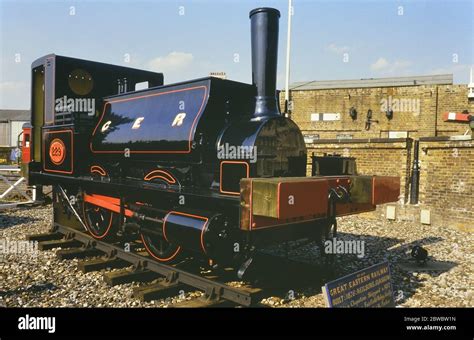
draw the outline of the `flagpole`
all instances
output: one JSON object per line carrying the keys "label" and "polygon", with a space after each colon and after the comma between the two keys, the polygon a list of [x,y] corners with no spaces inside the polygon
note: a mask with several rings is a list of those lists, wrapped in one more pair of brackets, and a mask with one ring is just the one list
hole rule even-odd
{"label": "flagpole", "polygon": [[292,9],[292,0],[289,0],[288,13],[288,24],[287,37],[286,70],[285,91],[285,115],[289,117],[289,88],[290,66],[290,60],[291,38],[291,31]]}

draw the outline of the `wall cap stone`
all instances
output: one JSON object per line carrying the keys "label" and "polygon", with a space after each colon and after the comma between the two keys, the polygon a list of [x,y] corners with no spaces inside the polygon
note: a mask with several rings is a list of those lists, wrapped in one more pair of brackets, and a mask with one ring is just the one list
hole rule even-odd
{"label": "wall cap stone", "polygon": [[469,135],[460,135],[456,136],[446,136],[426,137],[420,137],[419,140],[423,142],[428,142],[433,141],[431,142],[448,141],[467,141],[474,140],[473,136]]}
{"label": "wall cap stone", "polygon": [[313,143],[309,143],[311,144],[348,144],[369,143],[393,143],[408,142],[412,140],[411,138],[366,138],[364,139],[324,139],[314,140]]}

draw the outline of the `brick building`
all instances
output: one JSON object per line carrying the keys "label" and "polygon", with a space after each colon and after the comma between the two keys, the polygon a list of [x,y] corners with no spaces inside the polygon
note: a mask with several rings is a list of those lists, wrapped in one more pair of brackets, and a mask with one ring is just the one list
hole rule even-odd
{"label": "brick building", "polygon": [[[467,85],[454,85],[452,75],[444,75],[335,81],[297,82],[290,87],[290,116],[302,129],[308,149],[308,172],[310,168],[310,156],[314,154],[335,153],[356,158],[358,174],[401,176],[401,196],[398,204],[380,207],[375,214],[392,218],[391,213],[395,206],[395,218],[412,220],[416,222],[454,227],[460,229],[474,231],[474,141],[468,124],[464,122],[445,122],[445,112],[474,112],[474,100],[468,98],[469,89]],[[411,171],[414,155],[414,146],[417,139],[419,143],[420,184],[418,204],[409,204]],[[284,97],[283,90],[280,95],[282,108]]]}

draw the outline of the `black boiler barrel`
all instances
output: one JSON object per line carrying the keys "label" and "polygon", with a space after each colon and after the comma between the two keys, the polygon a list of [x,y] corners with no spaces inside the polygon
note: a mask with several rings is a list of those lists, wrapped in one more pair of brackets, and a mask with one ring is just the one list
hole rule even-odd
{"label": "black boiler barrel", "polygon": [[257,93],[255,110],[254,117],[280,115],[277,103],[276,92],[277,64],[279,23],[280,13],[277,9],[271,8],[258,8],[251,11],[249,15],[251,22],[251,37],[252,59],[252,82],[257,88]]}

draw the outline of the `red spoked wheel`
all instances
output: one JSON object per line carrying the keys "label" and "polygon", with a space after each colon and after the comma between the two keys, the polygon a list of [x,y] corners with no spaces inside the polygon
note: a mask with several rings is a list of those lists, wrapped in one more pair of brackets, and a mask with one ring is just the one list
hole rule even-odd
{"label": "red spoked wheel", "polygon": [[102,208],[90,203],[84,201],[83,206],[83,216],[85,224],[89,232],[94,238],[99,239],[110,239],[114,237],[116,229],[117,221],[117,214],[109,210]]}
{"label": "red spoked wheel", "polygon": [[[146,251],[156,260],[160,262],[169,263],[174,262],[180,258],[181,253],[181,247],[167,241],[165,236],[161,236],[154,234],[142,232],[140,236]],[[144,180],[146,181],[163,184],[167,186],[179,184],[176,178],[168,171],[164,169],[155,169],[144,175]]]}
{"label": "red spoked wheel", "polygon": [[[118,226],[118,214],[89,202],[83,199],[83,216],[84,222],[89,232],[94,238],[109,241],[115,239]],[[98,180],[108,176],[107,171],[102,167],[98,165],[93,165],[90,169],[91,175],[93,179]]]}
{"label": "red spoked wheel", "polygon": [[148,234],[145,232],[140,235],[144,246],[147,252],[156,260],[160,262],[164,262],[168,263],[178,260],[182,248],[169,242],[163,237],[153,234]]}

